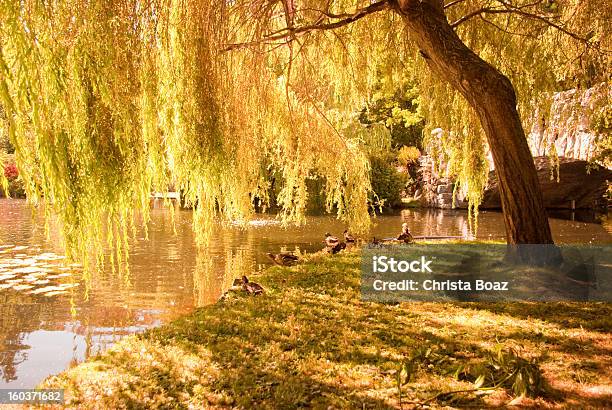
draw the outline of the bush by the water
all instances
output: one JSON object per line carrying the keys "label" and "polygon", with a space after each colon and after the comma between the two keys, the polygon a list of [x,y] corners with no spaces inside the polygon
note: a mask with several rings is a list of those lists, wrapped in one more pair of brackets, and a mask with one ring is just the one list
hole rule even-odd
{"label": "bush by the water", "polygon": [[401,203],[401,192],[405,187],[407,180],[406,174],[399,172],[394,164],[395,163],[392,153],[385,155],[375,155],[370,157],[371,169],[371,182],[373,190],[376,195],[371,201],[378,206],[391,207],[398,207]]}
{"label": "bush by the water", "polygon": [[400,165],[407,166],[411,164],[416,163],[419,158],[421,154],[420,150],[414,146],[403,146],[398,150],[397,159]]}
{"label": "bush by the water", "polygon": [[[8,195],[12,197],[25,197],[25,192],[23,182],[19,177],[19,173],[15,163],[14,162],[10,162],[4,165],[4,175],[8,181]],[[0,187],[0,197],[6,196],[6,192]]]}

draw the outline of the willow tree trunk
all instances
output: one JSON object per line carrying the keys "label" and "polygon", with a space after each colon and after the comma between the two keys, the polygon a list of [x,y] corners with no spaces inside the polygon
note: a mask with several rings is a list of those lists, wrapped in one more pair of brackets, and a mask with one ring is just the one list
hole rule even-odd
{"label": "willow tree trunk", "polygon": [[463,95],[475,111],[481,123],[491,150],[497,175],[508,244],[553,244],[552,237],[545,210],[534,163],[525,136],[516,105],[516,97],[514,89],[508,78],[482,59],[465,45],[451,27],[444,13],[442,0],[397,0],[394,4],[396,11],[402,15],[410,33],[433,72],[451,85]]}

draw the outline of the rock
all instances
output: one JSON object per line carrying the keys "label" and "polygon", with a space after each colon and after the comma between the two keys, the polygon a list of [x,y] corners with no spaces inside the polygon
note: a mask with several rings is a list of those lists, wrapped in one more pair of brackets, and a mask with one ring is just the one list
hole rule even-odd
{"label": "rock", "polygon": [[437,188],[437,193],[440,194],[452,194],[454,187],[452,183],[448,183],[450,184],[438,185]]}
{"label": "rock", "polygon": [[[419,197],[420,206],[449,209],[453,208],[454,180],[444,175],[445,171],[445,165],[441,167],[442,176],[435,170],[433,158],[426,155],[419,158],[420,167],[417,172],[417,179],[419,182],[419,187],[415,193],[415,197]],[[456,204],[466,206],[463,200],[463,193],[457,192]]]}
{"label": "rock", "polygon": [[[607,181],[612,181],[612,170],[597,166],[588,172],[588,166],[594,167],[586,161],[559,157],[559,183],[557,177],[556,171],[551,181],[551,166],[549,157],[536,157],[534,159],[544,199],[545,207],[551,209],[567,209],[572,207],[572,200],[575,200],[575,208],[592,209],[607,205],[602,198],[608,187]],[[491,172],[489,176],[489,183],[484,195],[480,209],[500,209],[501,205],[495,172]]]}
{"label": "rock", "polygon": [[[571,201],[575,200],[575,208],[595,208],[603,204],[601,198],[607,186],[605,180],[612,180],[609,175],[611,171],[603,168],[586,173],[586,161],[590,160],[596,152],[596,141],[599,137],[591,127],[592,121],[599,116],[612,96],[612,88],[609,84],[603,83],[588,89],[575,89],[555,93],[550,96],[550,110],[537,110],[530,115],[529,123],[533,124],[529,130],[527,140],[535,162],[543,192],[546,207],[562,209],[571,207]],[[444,194],[453,194],[453,181],[448,178],[448,164],[440,157],[435,158],[430,155],[419,156],[418,162],[417,181],[422,192],[421,203],[423,207],[452,207],[452,199],[438,196]],[[486,154],[489,164],[489,188],[485,193],[482,208],[500,209],[501,205],[493,170],[494,166],[490,150]],[[557,153],[561,162],[560,183],[550,179],[551,167],[548,156],[551,151]],[[455,204],[458,209],[468,207],[462,192],[457,192]],[[435,133],[443,132],[440,128]]]}
{"label": "rock", "polygon": [[439,207],[442,208],[452,208],[452,193],[445,193],[441,194],[437,194],[437,202]]}
{"label": "rock", "polygon": [[574,89],[555,93],[552,98],[549,114],[543,115],[538,111],[534,112],[531,121],[533,125],[527,137],[532,154],[536,156],[543,156],[549,154],[550,148],[554,145],[557,155],[570,158],[586,160],[590,159],[594,153],[596,136],[590,128],[591,123],[595,116],[607,103],[612,96],[612,88],[606,82],[585,90]]}

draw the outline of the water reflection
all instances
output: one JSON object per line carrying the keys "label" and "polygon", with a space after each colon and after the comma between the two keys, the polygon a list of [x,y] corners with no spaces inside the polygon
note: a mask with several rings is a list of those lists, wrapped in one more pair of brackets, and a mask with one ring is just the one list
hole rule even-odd
{"label": "water reflection", "polygon": [[[85,280],[80,266],[65,264],[58,246],[57,231],[51,226],[51,240],[45,238],[42,220],[34,218],[23,200],[0,200],[0,388],[31,388],[44,378],[105,349],[122,337],[168,321],[199,306],[214,303],[235,278],[245,274],[249,276],[271,262],[264,253],[296,250],[308,252],[322,249],[323,233],[328,231],[340,236],[345,227],[342,223],[330,217],[320,216],[308,218],[307,226],[282,228],[273,216],[260,216],[244,229],[238,226],[216,227],[211,245],[201,253],[196,252],[190,211],[175,212],[175,236],[170,213],[162,209],[153,209],[148,242],[142,230],[131,243],[129,277],[107,268],[93,273]],[[397,235],[403,221],[408,222],[414,235],[470,235],[466,213],[461,211],[407,210],[398,215],[377,217],[371,235],[382,238]],[[552,219],[551,224],[556,239],[561,242],[610,242],[610,234],[600,225]],[[503,221],[499,213],[481,212],[479,224],[478,238],[501,239],[504,234]]]}

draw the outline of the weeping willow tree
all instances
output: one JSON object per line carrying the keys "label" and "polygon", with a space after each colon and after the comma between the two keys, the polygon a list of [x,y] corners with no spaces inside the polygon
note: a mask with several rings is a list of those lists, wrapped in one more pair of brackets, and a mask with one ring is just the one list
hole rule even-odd
{"label": "weeping willow tree", "polygon": [[[326,178],[326,204],[357,230],[368,230],[367,195],[369,191],[368,163],[357,138],[343,137],[336,128],[344,120],[317,101],[314,82],[294,90],[289,86],[287,68],[289,52],[252,58],[248,53],[223,53],[229,37],[252,30],[234,19],[230,5],[193,1],[92,1],[24,2],[2,1],[0,9],[0,38],[1,102],[8,114],[4,125],[16,150],[16,159],[30,201],[43,205],[50,218],[56,212],[62,224],[68,252],[75,257],[84,257],[93,249],[102,249],[106,237],[112,247],[125,256],[126,242],[134,217],[148,218],[150,191],[165,191],[172,183],[184,193],[187,204],[194,207],[194,223],[203,244],[216,214],[231,221],[245,221],[250,217],[254,197],[266,200],[268,170],[275,169],[283,175],[283,186],[278,199],[285,222],[302,222],[308,197],[305,180],[318,174]],[[316,70],[299,61],[299,76],[307,76]],[[329,61],[329,69],[340,62]]]}
{"label": "weeping willow tree", "polygon": [[356,231],[368,230],[369,167],[360,131],[355,131],[356,116],[378,85],[377,74],[383,72],[387,83],[411,81],[419,85],[423,110],[431,125],[445,128],[454,169],[468,191],[471,203],[477,207],[485,180],[484,143],[488,144],[496,165],[509,243],[553,243],[519,113],[541,104],[542,93],[590,73],[600,81],[608,81],[610,8],[608,2],[539,0],[456,0],[445,4],[440,0],[327,1],[291,0],[222,1],[182,0],[21,0],[0,0],[0,102],[6,114],[1,126],[9,136],[30,201],[44,206],[48,215],[59,214],[68,252],[77,257],[102,246],[103,237],[116,249],[122,251],[136,216],[147,222],[149,193],[175,185],[194,209],[194,225],[202,244],[216,215],[225,220],[247,221],[253,211],[254,197],[266,203],[270,171],[282,176],[282,188],[277,199],[284,222],[303,222],[308,195],[306,180],[316,177],[324,178],[326,205]]}

